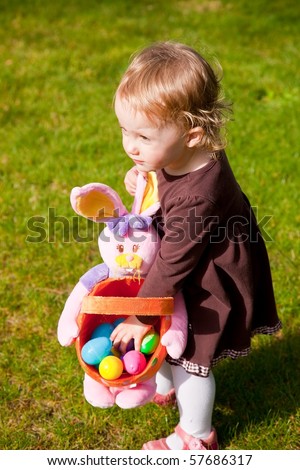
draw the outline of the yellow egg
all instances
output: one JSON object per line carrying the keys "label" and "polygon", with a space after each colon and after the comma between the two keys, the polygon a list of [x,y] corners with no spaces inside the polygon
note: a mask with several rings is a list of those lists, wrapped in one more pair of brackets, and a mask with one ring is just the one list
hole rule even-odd
{"label": "yellow egg", "polygon": [[122,360],[115,356],[106,356],[101,362],[99,366],[99,372],[101,376],[105,379],[109,380],[113,380],[119,378],[121,375],[123,371],[123,364]]}

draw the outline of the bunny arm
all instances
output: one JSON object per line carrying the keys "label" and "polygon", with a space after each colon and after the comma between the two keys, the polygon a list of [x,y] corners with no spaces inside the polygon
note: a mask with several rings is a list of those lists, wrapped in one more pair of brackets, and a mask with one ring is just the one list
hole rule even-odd
{"label": "bunny arm", "polygon": [[107,267],[103,262],[87,271],[81,278],[73,289],[66,302],[58,323],[57,334],[59,343],[63,346],[70,346],[77,337],[79,333],[79,329],[76,320],[80,312],[82,301],[85,296],[92,290],[96,283],[107,278],[109,271]]}
{"label": "bunny arm", "polygon": [[81,275],[80,282],[88,289],[89,293],[97,283],[108,278],[110,273],[109,270],[108,266],[104,263],[100,263],[89,270],[82,276]]}
{"label": "bunny arm", "polygon": [[172,358],[177,359],[182,356],[186,346],[187,342],[187,338],[188,324],[186,308],[184,299],[182,293],[178,292],[174,299],[174,312],[172,316],[172,320],[171,325],[167,332],[162,336],[161,340],[161,344],[166,347],[168,353]]}
{"label": "bunny arm", "polygon": [[81,308],[82,299],[87,295],[88,291],[84,285],[79,281],[73,289],[66,302],[58,323],[57,334],[58,339],[59,343],[63,346],[68,346],[74,342],[79,333],[79,329],[76,320]]}

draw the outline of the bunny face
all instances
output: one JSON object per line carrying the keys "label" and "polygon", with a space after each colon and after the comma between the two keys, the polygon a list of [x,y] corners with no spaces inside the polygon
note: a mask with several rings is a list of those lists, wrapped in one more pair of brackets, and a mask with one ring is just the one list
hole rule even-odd
{"label": "bunny face", "polygon": [[98,241],[101,257],[114,277],[133,276],[145,276],[148,272],[160,247],[160,239],[152,224],[151,216],[159,209],[156,175],[149,173],[147,181],[140,175],[138,176],[136,193],[131,213],[129,213],[116,192],[110,187],[100,183],[91,183],[80,188],[74,188],[71,193],[71,204],[75,212],[96,222],[103,222],[108,225],[100,234]]}
{"label": "bunny face", "polygon": [[99,237],[98,242],[101,257],[112,273],[114,277],[120,277],[128,275],[136,277],[140,276],[144,277],[148,272],[153,263],[160,246],[160,241],[157,233],[151,225],[146,229],[139,229],[129,228],[127,234],[123,236],[113,232],[107,227],[102,231]]}

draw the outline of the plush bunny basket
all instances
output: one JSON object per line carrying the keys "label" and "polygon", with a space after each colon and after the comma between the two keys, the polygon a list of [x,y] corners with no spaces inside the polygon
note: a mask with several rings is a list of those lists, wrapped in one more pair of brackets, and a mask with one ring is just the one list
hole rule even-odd
{"label": "plush bunny basket", "polygon": [[159,343],[156,349],[147,359],[147,364],[145,369],[140,373],[136,375],[131,375],[124,371],[118,379],[112,380],[108,380],[103,378],[96,367],[86,364],[81,357],[81,351],[83,346],[89,339],[94,329],[102,323],[112,323],[118,318],[123,318],[129,315],[145,315],[160,316],[156,328],[161,338],[171,325],[171,316],[173,312],[173,298],[138,298],[136,296],[143,280],[138,280],[128,277],[121,279],[109,278],[97,284],[89,295],[84,298],[82,305],[81,312],[77,320],[79,325],[80,331],[75,343],[78,360],[84,371],[91,377],[98,382],[104,383],[110,387],[118,386],[117,387],[140,383],[149,379],[157,372],[166,356],[166,348]]}
{"label": "plush bunny basket", "polygon": [[[102,263],[95,265],[82,275],[70,294],[66,302],[58,323],[58,340],[62,346],[68,346],[75,341],[76,352],[79,362],[85,373],[83,383],[84,397],[93,407],[108,408],[115,404],[124,409],[133,408],[147,403],[152,400],[156,390],[155,375],[167,354],[174,359],[181,357],[186,346],[187,332],[187,315],[183,296],[180,291],[174,297],[152,298],[139,297],[140,289],[151,269],[161,248],[161,241],[153,219],[160,207],[156,174],[149,172],[146,180],[139,173],[132,209],[128,211],[117,192],[107,185],[100,183],[92,183],[72,189],[70,196],[71,206],[77,214],[97,223],[104,223],[104,228],[99,232],[98,243]],[[133,341],[128,342],[126,353],[121,357],[121,352],[110,342],[111,334],[120,322],[131,315],[149,315],[157,317],[154,326],[144,337],[139,351],[135,351]]]}

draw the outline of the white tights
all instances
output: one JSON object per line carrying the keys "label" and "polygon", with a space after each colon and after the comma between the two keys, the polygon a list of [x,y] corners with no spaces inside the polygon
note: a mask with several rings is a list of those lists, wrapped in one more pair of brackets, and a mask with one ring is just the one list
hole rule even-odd
{"label": "white tights", "polygon": [[[214,377],[211,371],[208,377],[203,377],[192,375],[180,366],[171,365],[165,362],[156,375],[157,392],[163,395],[167,394],[174,386],[176,395],[180,418],[180,426],[187,434],[204,439],[208,437],[211,431],[212,425],[212,417],[215,395],[215,382]],[[167,445],[172,449],[181,450],[183,443],[180,438],[174,433],[167,438]]]}

